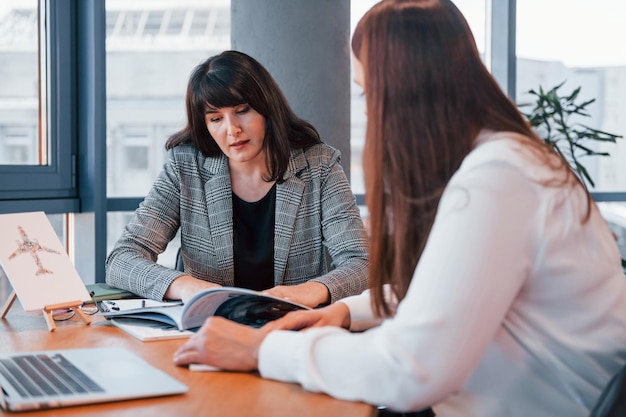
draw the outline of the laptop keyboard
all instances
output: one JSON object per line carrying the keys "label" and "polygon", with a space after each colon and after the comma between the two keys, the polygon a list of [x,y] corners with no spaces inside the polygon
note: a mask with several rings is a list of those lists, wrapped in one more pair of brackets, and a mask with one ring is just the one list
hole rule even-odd
{"label": "laptop keyboard", "polygon": [[77,368],[61,354],[48,355],[44,354],[32,355],[27,354],[5,359],[0,359],[0,372],[15,388],[23,398],[38,397],[49,395],[72,395],[99,392],[104,392],[103,388]]}

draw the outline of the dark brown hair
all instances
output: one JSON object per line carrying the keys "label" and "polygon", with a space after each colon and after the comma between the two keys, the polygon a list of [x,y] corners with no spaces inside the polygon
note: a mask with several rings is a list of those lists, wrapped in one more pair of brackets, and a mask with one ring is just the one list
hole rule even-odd
{"label": "dark brown hair", "polygon": [[401,301],[405,296],[416,266],[428,238],[443,190],[465,157],[474,148],[477,135],[483,129],[521,133],[541,158],[564,173],[561,183],[568,181],[573,174],[564,160],[553,158],[554,153],[532,130],[517,108],[502,91],[482,62],[469,26],[460,12],[450,0],[384,0],[368,11],[358,24],[352,39],[352,51],[363,67],[368,119],[363,159],[370,230],[370,285],[374,311],[382,316],[392,313],[383,295],[383,284],[390,284],[394,294]]}
{"label": "dark brown hair", "polygon": [[269,175],[268,181],[281,181],[287,168],[291,150],[307,147],[321,142],[319,134],[311,124],[295,115],[278,85],[269,73],[258,61],[246,54],[236,51],[225,51],[207,59],[194,69],[189,80],[186,93],[187,124],[185,128],[171,136],[166,143],[166,149],[170,149],[182,143],[191,143],[207,157],[216,157],[223,153],[208,131],[205,121],[205,113],[208,108],[232,107],[246,103],[265,118],[266,126],[264,148]]}

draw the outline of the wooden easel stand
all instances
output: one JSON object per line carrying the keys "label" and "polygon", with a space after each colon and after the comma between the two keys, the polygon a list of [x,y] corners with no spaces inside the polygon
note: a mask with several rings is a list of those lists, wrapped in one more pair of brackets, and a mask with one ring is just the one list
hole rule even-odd
{"label": "wooden easel stand", "polygon": [[[69,302],[43,306],[45,307],[42,310],[49,332],[55,331],[56,327],[52,314],[54,311],[64,309],[72,309],[86,325],[91,324],[91,320],[88,316],[84,314],[80,307],[83,303],[80,301],[73,301]],[[0,311],[0,318],[4,319],[17,297],[15,291],[13,290]]]}
{"label": "wooden easel stand", "polygon": [[16,299],[18,297],[17,296],[14,290],[12,290],[8,298],[0,311],[0,318],[3,319],[5,318]]}

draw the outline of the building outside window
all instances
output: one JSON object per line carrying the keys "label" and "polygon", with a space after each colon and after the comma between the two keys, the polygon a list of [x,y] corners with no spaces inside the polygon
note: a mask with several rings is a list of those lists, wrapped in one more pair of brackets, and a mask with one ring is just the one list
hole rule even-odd
{"label": "building outside window", "polygon": [[38,0],[15,1],[5,0],[0,5],[0,69],[0,165],[40,165],[39,153],[39,135],[37,134],[39,126],[39,62],[38,33],[39,29],[38,10]]}

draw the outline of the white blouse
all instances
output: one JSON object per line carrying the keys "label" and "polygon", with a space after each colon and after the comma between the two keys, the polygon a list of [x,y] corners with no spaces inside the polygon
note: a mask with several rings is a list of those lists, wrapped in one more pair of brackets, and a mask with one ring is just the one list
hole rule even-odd
{"label": "white blouse", "polygon": [[[588,206],[581,187],[546,185],[545,181],[556,175],[510,132],[483,132],[475,149],[466,158],[449,183],[441,199],[433,228],[404,300],[399,305],[395,316],[361,333],[328,327],[299,332],[277,331],[268,334],[259,351],[259,370],[263,377],[300,383],[308,390],[325,392],[340,399],[363,401],[400,410],[418,410],[432,405],[438,417],[460,416],[493,417],[587,416],[604,386],[626,360],[626,284],[615,240],[594,204],[589,221],[583,222]],[[367,293],[342,300],[349,306],[353,330],[375,324]]]}

